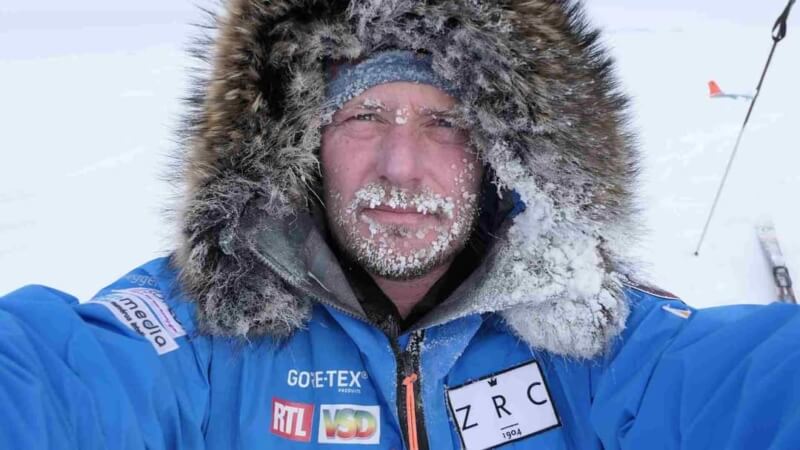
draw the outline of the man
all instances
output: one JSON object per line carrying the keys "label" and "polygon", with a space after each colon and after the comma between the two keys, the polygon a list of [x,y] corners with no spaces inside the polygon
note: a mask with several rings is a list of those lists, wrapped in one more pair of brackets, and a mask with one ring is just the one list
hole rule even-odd
{"label": "man", "polygon": [[799,313],[788,305],[694,311],[673,297],[632,284],[635,264],[624,255],[637,230],[632,188],[637,156],[625,125],[625,99],[615,88],[611,65],[574,4],[558,0],[507,2],[386,0],[279,2],[231,0],[219,20],[215,44],[203,54],[214,63],[209,79],[196,90],[184,130],[185,196],[180,211],[181,238],[173,255],[140,266],[84,303],[45,287],[26,287],[0,300],[0,409],[0,443],[13,448],[324,448],[334,444],[360,448],[413,449],[484,448],[795,448],[800,439],[798,369]]}

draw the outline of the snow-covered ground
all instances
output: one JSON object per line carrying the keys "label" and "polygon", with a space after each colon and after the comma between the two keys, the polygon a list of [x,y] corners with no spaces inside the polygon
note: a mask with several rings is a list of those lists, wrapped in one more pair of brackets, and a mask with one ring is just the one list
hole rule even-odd
{"label": "snow-covered ground", "polygon": [[693,255],[706,217],[748,107],[747,100],[708,99],[707,81],[715,79],[726,91],[753,94],[772,43],[771,28],[787,1],[744,2],[671,0],[640,2],[625,0],[592,0],[588,5],[593,17],[608,31],[606,39],[618,60],[621,80],[634,99],[634,123],[640,133],[645,160],[642,201],[650,234],[644,244],[643,257],[651,263],[652,279],[696,305],[739,303],[766,303],[775,299],[772,280],[754,232],[754,225],[763,218],[773,218],[789,265],[800,278],[800,212],[796,198],[800,190],[800,146],[798,139],[800,109],[800,8],[795,7],[788,24],[789,35],[779,44],[699,258]]}
{"label": "snow-covered ground", "polygon": [[[49,284],[84,298],[136,265],[169,250],[173,231],[161,212],[172,192],[164,181],[172,139],[188,78],[185,68],[191,63],[183,51],[194,30],[187,24],[203,18],[191,0],[120,2],[81,0],[73,2],[6,0],[0,6],[0,254],[0,294],[32,282]],[[727,91],[752,94],[771,45],[770,28],[786,1],[743,2],[672,0],[591,0],[588,5],[590,17],[607,31],[605,39],[619,63],[619,76],[633,99],[633,124],[639,132],[645,165],[641,188],[645,223],[651,231],[640,250],[653,281],[698,306],[748,302],[765,303],[774,299],[774,288],[753,230],[759,219],[769,217],[775,221],[789,265],[800,278],[800,213],[794,208],[800,187],[800,145],[797,137],[800,118],[800,6],[790,16],[788,37],[780,44],[700,257],[693,256],[707,213],[749,103],[743,100],[708,99],[706,83],[715,78]]]}

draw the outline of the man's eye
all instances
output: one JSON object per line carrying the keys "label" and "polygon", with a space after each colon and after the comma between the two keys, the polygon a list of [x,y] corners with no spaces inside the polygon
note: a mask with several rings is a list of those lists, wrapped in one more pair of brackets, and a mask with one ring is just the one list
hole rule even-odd
{"label": "man's eye", "polygon": [[450,120],[445,118],[435,118],[433,122],[433,125],[438,127],[451,128],[455,128],[455,127],[454,123]]}
{"label": "man's eye", "polygon": [[453,119],[453,118],[436,114],[431,116],[431,119],[427,126],[446,128],[458,128]]}
{"label": "man's eye", "polygon": [[361,114],[356,114],[350,117],[348,120],[357,121],[378,121],[379,119],[378,115],[374,113],[359,113]]}
{"label": "man's eye", "polygon": [[463,145],[467,140],[467,135],[466,131],[458,127],[452,118],[434,116],[430,122],[428,122],[428,135],[436,141],[444,144],[455,145]]}
{"label": "man's eye", "polygon": [[372,112],[359,112],[350,114],[340,119],[337,124],[339,129],[348,136],[361,139],[374,137],[385,130],[387,122],[380,114]]}

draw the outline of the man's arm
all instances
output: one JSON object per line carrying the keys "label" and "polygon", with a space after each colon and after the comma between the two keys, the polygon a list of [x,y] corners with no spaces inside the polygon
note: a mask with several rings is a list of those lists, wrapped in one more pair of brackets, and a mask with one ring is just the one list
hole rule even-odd
{"label": "man's arm", "polygon": [[[800,435],[800,308],[794,305],[738,306],[691,310],[679,302],[655,301],[644,307],[636,306],[622,342],[597,380],[591,418],[606,449],[668,448],[695,449],[797,449]],[[683,319],[680,311],[690,311],[690,317]]]}
{"label": "man's arm", "polygon": [[[198,391],[197,386],[203,386],[203,374],[193,349],[194,345],[185,338],[176,339],[180,348],[160,355],[152,341],[145,338],[120,319],[125,313],[115,314],[112,306],[95,301],[80,305],[72,296],[41,286],[29,286],[0,298],[0,418],[0,448],[52,449],[65,448],[139,449],[200,448],[202,443],[203,402],[208,393]],[[140,322],[147,320],[143,311]]]}

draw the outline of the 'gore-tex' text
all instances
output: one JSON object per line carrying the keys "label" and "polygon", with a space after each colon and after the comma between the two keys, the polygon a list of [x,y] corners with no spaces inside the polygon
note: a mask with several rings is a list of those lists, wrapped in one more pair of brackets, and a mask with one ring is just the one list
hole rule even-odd
{"label": "'gore-tex' text", "polygon": [[361,380],[368,378],[365,371],[339,370],[302,371],[292,369],[287,373],[287,384],[290,386],[304,388],[341,388],[361,389]]}

